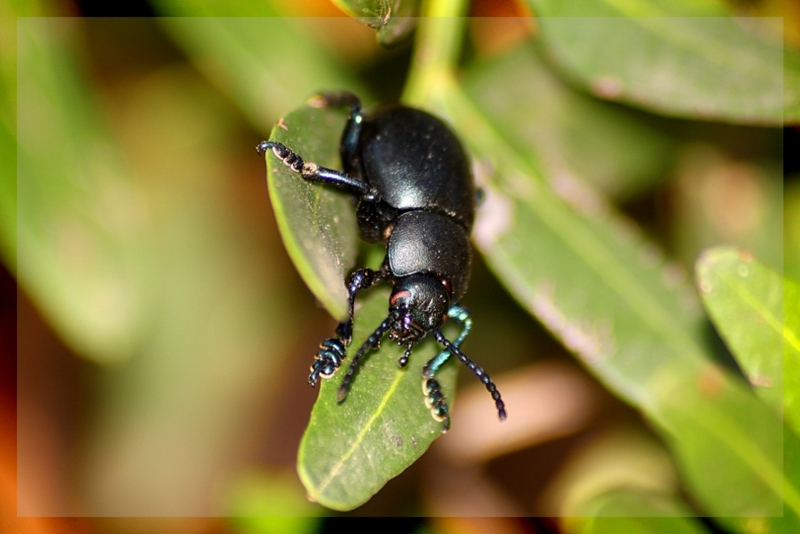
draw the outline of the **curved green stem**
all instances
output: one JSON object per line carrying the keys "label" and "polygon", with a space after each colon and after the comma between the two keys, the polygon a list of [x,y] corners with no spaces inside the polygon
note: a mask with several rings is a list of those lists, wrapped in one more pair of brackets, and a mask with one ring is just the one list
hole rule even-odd
{"label": "curved green stem", "polygon": [[420,107],[437,107],[436,102],[442,99],[454,81],[455,67],[458,61],[462,44],[468,4],[468,0],[427,0],[423,3],[422,14],[417,31],[414,55],[410,71],[402,98],[403,102],[411,106]]}

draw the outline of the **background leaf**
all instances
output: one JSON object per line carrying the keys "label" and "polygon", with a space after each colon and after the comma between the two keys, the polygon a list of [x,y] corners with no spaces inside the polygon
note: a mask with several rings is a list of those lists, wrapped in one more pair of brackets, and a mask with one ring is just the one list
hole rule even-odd
{"label": "background leaf", "polygon": [[335,4],[347,14],[374,29],[378,29],[384,26],[392,14],[392,0],[335,0]]}
{"label": "background leaf", "polygon": [[[316,91],[348,88],[368,100],[369,92],[350,75],[345,64],[322,43],[308,38],[306,30],[328,33],[345,32],[357,35],[361,29],[360,25],[348,19],[324,19],[324,24],[318,28],[314,19],[268,18],[227,18],[219,17],[197,18],[172,16],[158,19],[183,48],[197,68],[234,100],[255,129],[265,131],[280,116]],[[185,13],[184,0],[161,0],[158,5],[171,7],[166,14]]]}
{"label": "background leaf", "polygon": [[582,518],[569,519],[569,532],[577,534],[701,534],[707,532],[700,522],[690,517],[693,512],[675,498],[645,491],[620,488],[601,495],[585,505],[581,512]]}
{"label": "background leaf", "polygon": [[74,48],[58,45],[79,37],[79,22],[65,20],[56,26],[61,32],[58,37],[48,35],[43,19],[32,19],[20,26],[19,53],[19,98],[17,200],[18,276],[26,288],[39,299],[43,311],[59,328],[68,341],[87,357],[100,361],[120,361],[129,358],[140,340],[139,334],[152,293],[146,285],[146,277],[155,252],[148,242],[149,228],[142,189],[133,180],[123,161],[119,147],[89,96],[86,81],[78,69]]}
{"label": "background leaf", "polygon": [[[791,427],[797,428],[797,409],[795,398],[797,394],[795,369],[799,354],[797,336],[796,311],[800,296],[796,284],[781,278],[753,257],[750,252],[736,247],[722,246],[705,251],[698,260],[696,266],[698,289],[711,318],[759,397],[778,415],[784,414],[787,427],[783,429],[783,469],[785,480],[784,495],[787,500],[796,500],[798,495],[800,443]],[[798,523],[798,513],[795,505],[786,507],[784,518],[762,518],[760,528],[780,532],[794,532]],[[789,314],[784,321],[784,312]]]}
{"label": "background leaf", "polygon": [[[645,270],[631,254],[637,245],[628,250],[607,233],[606,222],[582,223],[551,197],[539,204],[536,199],[547,196],[541,190],[526,198],[500,201],[489,193],[486,210],[501,218],[510,213],[510,228],[495,241],[480,242],[495,271],[530,310],[541,320],[611,388],[645,411],[656,422],[672,445],[692,489],[714,515],[773,515],[780,512],[782,486],[780,468],[781,449],[779,421],[730,377],[704,359],[701,338],[689,338],[687,328],[667,334],[687,315],[674,308],[672,318],[650,322],[649,317],[668,312],[667,303],[657,297],[662,280],[641,281],[657,273],[655,266]],[[621,262],[613,267],[591,268],[600,261]],[[580,298],[580,291],[594,295],[591,299]],[[594,312],[590,302],[600,306]],[[621,276],[608,278],[610,272]]]}
{"label": "background leaf", "polygon": [[419,12],[420,0],[332,0],[336,5],[350,16],[375,29],[378,41],[385,46],[394,46],[406,39],[414,29]]}
{"label": "background leaf", "polygon": [[307,501],[302,487],[290,471],[283,472],[269,472],[265,474],[248,474],[238,484],[235,492],[231,497],[231,522],[239,530],[255,534],[312,534],[319,531],[321,526],[321,518],[318,517],[324,509]]}
{"label": "background leaf", "polygon": [[754,259],[749,252],[731,247],[720,247],[705,251],[699,258],[695,268],[698,288],[704,303],[715,325],[758,395],[779,414],[782,410],[783,398],[783,371],[781,362],[783,341],[783,299],[782,282],[779,276]]}
{"label": "background leaf", "polygon": [[[703,324],[694,296],[675,267],[665,269],[658,249],[642,240],[605,202],[579,183],[553,183],[553,192],[542,181],[534,158],[506,146],[493,123],[499,115],[495,112],[481,115],[451,87],[443,87],[439,101],[461,130],[472,132],[466,139],[475,155],[493,167],[497,186],[489,189],[476,226],[476,240],[490,265],[512,294],[590,368],[607,386],[651,416],[675,451],[692,490],[710,513],[721,515],[779,514],[782,490],[780,424],[732,376],[715,366],[703,332]],[[762,430],[753,434],[750,429],[754,423]],[[712,396],[707,389],[707,380],[712,384]],[[490,95],[476,95],[478,102]],[[737,492],[733,500],[730,493],[735,486]],[[691,395],[676,393],[691,389]],[[714,476],[707,476],[712,464]]]}
{"label": "background leaf", "polygon": [[[549,0],[530,0],[531,6],[540,17],[542,39],[553,59],[566,74],[598,96],[625,102],[669,115],[744,123],[778,125],[785,121],[798,121],[797,100],[800,96],[791,91],[784,95],[782,81],[784,76],[783,51],[779,37],[755,19],[749,19],[746,23],[724,16],[725,12],[712,4],[698,4],[709,8],[691,9],[687,3],[674,4],[650,0],[628,3],[605,0],[586,0],[566,3]],[[784,96],[794,100],[785,101]]]}
{"label": "background leaf", "polygon": [[796,433],[800,434],[800,305],[800,284],[789,278],[783,280],[783,316],[784,320],[783,333],[783,366],[784,388],[784,416],[787,422]]}
{"label": "background leaf", "polygon": [[[621,200],[636,196],[654,185],[671,165],[675,146],[672,140],[627,109],[595,99],[572,89],[550,70],[542,59],[540,46],[521,46],[507,54],[471,65],[467,74],[466,85],[471,94],[479,94],[486,113],[491,115],[503,140],[518,151],[533,151],[544,174],[555,177],[563,176],[566,183],[571,177],[583,177],[600,191],[613,198]],[[523,115],[527,120],[518,120]]]}

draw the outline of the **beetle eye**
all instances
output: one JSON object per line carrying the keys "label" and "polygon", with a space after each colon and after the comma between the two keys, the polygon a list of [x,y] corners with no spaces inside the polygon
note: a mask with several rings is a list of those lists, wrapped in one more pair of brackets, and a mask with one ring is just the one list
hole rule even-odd
{"label": "beetle eye", "polygon": [[393,295],[391,297],[390,302],[390,306],[394,308],[397,306],[397,301],[401,299],[408,299],[411,295],[410,291],[406,290],[398,291]]}

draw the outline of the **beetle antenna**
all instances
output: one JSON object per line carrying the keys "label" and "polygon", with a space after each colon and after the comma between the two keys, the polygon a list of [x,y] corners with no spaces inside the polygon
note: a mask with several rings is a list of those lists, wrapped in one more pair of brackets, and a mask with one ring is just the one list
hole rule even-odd
{"label": "beetle antenna", "polygon": [[396,320],[399,315],[398,311],[392,311],[389,315],[376,329],[361,346],[352,360],[344,377],[337,391],[337,399],[339,403],[343,402],[346,398],[349,392],[353,378],[361,360],[365,357],[368,349],[372,349],[378,347],[382,338]]}
{"label": "beetle antenna", "polygon": [[487,373],[456,347],[453,343],[446,339],[438,328],[434,330],[435,339],[444,346],[449,352],[455,356],[471,370],[479,380],[483,383],[495,402],[500,421],[506,420],[507,415],[504,403],[499,392]]}

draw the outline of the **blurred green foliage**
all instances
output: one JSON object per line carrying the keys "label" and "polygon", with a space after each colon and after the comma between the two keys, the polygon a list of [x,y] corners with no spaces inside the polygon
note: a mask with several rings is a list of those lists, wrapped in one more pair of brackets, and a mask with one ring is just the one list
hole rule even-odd
{"label": "blurred green foliage", "polygon": [[[251,149],[284,116],[296,145],[335,154],[340,122],[289,121],[306,97],[321,89],[349,89],[370,105],[402,92],[404,102],[439,114],[452,124],[475,159],[476,177],[486,192],[473,239],[492,276],[478,269],[468,297],[477,324],[465,350],[494,376],[554,347],[527,316],[532,316],[608,390],[645,416],[636,428],[652,438],[611,440],[564,488],[552,515],[582,512],[597,518],[561,522],[565,532],[707,532],[691,515],[712,515],[733,533],[800,531],[797,406],[797,285],[782,279],[784,211],[787,247],[794,246],[800,199],[793,181],[781,195],[781,121],[798,121],[798,53],[773,38],[767,21],[733,19],[721,3],[587,0],[565,6],[544,0],[531,0],[537,30],[517,19],[463,19],[467,3],[437,0],[422,5],[423,12],[446,17],[419,19],[414,40],[386,52],[375,43],[375,32],[348,19],[282,19],[280,2],[221,9],[203,1],[164,0],[152,4],[162,15],[207,17],[137,20],[18,19],[17,57],[3,53],[1,251],[24,292],[71,350],[92,362],[92,401],[80,418],[86,433],[69,444],[74,483],[63,483],[88,515],[211,515],[315,517],[323,508],[305,503],[298,479],[268,468],[256,479],[240,476],[255,464],[291,467],[313,393],[306,390],[304,373],[319,340],[328,336],[333,322],[314,306],[281,245],[263,186],[263,164]],[[305,439],[317,439],[314,461],[334,459],[361,432],[365,454],[341,475],[345,488],[361,484],[376,490],[421,454],[437,433],[394,467],[377,454],[388,447],[385,436],[337,419],[356,416],[361,397],[348,398],[340,413],[319,412]],[[366,505],[387,514],[432,514],[446,509],[441,492],[404,490],[394,481]],[[540,513],[533,495],[558,479],[527,480],[526,464],[505,482],[505,504],[522,516]],[[366,363],[361,376],[379,397],[379,383],[401,376],[387,345]],[[241,520],[233,528],[254,532],[311,531],[317,521]],[[20,431],[20,479],[39,458],[42,433]],[[715,248],[696,264],[702,308],[687,274],[704,248],[721,244],[747,248],[747,276],[742,275],[741,253]],[[385,413],[420,411],[431,427],[420,393],[409,388]],[[386,315],[380,292],[356,316],[366,332]],[[340,288],[329,274],[313,292],[330,310]],[[601,458],[625,458],[655,481],[651,486]],[[21,509],[46,515],[48,502],[20,493]],[[27,408],[41,391],[20,391],[20,421],[35,417]],[[509,405],[509,425],[519,424],[537,406]],[[275,209],[279,226],[306,219],[306,212]],[[339,509],[357,508],[372,494],[337,497]],[[294,253],[297,270],[319,275],[323,267]],[[798,278],[797,251],[787,249],[785,276]],[[20,353],[20,374],[37,372],[31,355]],[[420,429],[412,422],[399,433],[408,444]],[[255,13],[273,18],[216,18]],[[515,35],[505,50],[490,45]],[[396,35],[409,31],[396,20]],[[487,458],[475,470],[491,469]]]}

